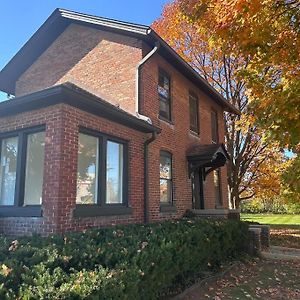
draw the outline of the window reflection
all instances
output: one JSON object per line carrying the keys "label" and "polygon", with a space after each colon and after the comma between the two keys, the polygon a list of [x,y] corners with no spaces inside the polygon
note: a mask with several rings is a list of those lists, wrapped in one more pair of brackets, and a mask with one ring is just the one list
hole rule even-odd
{"label": "window reflection", "polygon": [[0,205],[14,205],[15,188],[16,182],[17,159],[18,151],[18,137],[10,137],[12,138],[3,139],[1,147],[1,158],[0,181]]}
{"label": "window reflection", "polygon": [[98,156],[98,138],[80,133],[79,136],[78,154],[77,187],[77,191],[76,204],[95,204],[97,201],[97,190]]}
{"label": "window reflection", "polygon": [[107,168],[106,173],[107,171],[106,178],[106,203],[111,204],[123,203],[123,145],[112,141],[107,141]]}
{"label": "window reflection", "polygon": [[44,159],[45,136],[45,132],[38,132],[40,133],[29,134],[27,138],[27,148],[26,167],[25,186],[24,205],[38,205],[42,203],[42,193],[43,181]]}

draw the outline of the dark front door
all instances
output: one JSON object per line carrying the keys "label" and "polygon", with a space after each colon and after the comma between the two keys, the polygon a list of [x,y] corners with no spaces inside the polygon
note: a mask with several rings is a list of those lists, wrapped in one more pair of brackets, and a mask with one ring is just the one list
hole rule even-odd
{"label": "dark front door", "polygon": [[203,173],[204,173],[202,168],[198,168],[193,174],[192,183],[193,203],[193,208],[196,209],[204,209],[204,200],[203,181],[204,178]]}

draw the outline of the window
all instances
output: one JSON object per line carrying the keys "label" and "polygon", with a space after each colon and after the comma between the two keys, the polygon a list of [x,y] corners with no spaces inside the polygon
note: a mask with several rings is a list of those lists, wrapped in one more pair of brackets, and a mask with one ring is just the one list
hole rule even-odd
{"label": "window", "polygon": [[0,181],[0,205],[14,205],[15,199],[14,201],[15,196],[16,178],[17,167],[18,145],[18,137],[11,137],[2,140],[1,145],[1,158]]}
{"label": "window", "polygon": [[198,100],[197,96],[191,93],[190,92],[189,98],[189,102],[190,120],[190,130],[198,134],[199,133],[199,129],[198,110]]}
{"label": "window", "polygon": [[216,111],[211,111],[211,130],[212,142],[214,143],[218,143],[219,139],[218,134],[218,116]]}
{"label": "window", "polygon": [[164,71],[160,70],[159,72],[158,87],[158,91],[160,107],[159,112],[160,117],[169,121],[171,121],[171,116],[170,97],[170,79],[169,77]]}
{"label": "window", "polygon": [[106,190],[107,188],[106,197],[106,203],[112,204],[113,203],[119,203],[119,204],[123,202],[123,193],[122,189],[123,183],[123,145],[119,143],[108,141],[107,146],[107,157],[106,162],[107,160],[106,175]]}
{"label": "window", "polygon": [[76,202],[79,206],[83,204],[88,205],[96,204],[100,206],[117,205],[124,205],[126,200],[126,190],[127,184],[125,184],[126,173],[127,151],[126,143],[96,132],[92,132],[84,129],[79,135],[78,154],[77,183],[77,193]]}
{"label": "window", "polygon": [[29,134],[27,138],[27,150],[26,161],[25,184],[24,205],[40,205],[42,202],[43,173],[44,160],[45,132],[39,132],[37,133]]}
{"label": "window", "polygon": [[214,180],[215,195],[216,203],[216,207],[221,207],[222,205],[222,197],[221,182],[221,178],[220,169],[216,169],[218,170],[214,170],[213,174]]}
{"label": "window", "polygon": [[93,204],[97,203],[97,182],[99,151],[99,147],[98,138],[96,137],[80,133],[79,135],[78,152],[78,158],[77,181],[77,191],[76,204]]}
{"label": "window", "polygon": [[38,128],[33,128],[5,135],[1,137],[1,151],[0,188],[0,206],[25,207],[35,205],[41,205],[42,201],[43,173],[44,167],[45,129],[40,127]]}
{"label": "window", "polygon": [[173,198],[173,194],[172,173],[172,156],[169,152],[161,151],[160,154],[160,200],[161,204],[172,204]]}

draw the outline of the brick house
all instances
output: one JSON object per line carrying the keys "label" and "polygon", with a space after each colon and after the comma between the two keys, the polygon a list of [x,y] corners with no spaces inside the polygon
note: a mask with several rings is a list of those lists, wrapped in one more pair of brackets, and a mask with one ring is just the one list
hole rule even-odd
{"label": "brick house", "polygon": [[228,157],[224,145],[224,111],[237,114],[238,110],[230,104],[204,80],[183,60],[149,27],[57,9],[3,69],[0,73],[0,90],[16,96],[0,104],[1,167],[0,172],[0,233],[19,235],[37,233],[44,235],[106,225],[151,222],[180,217],[188,210],[192,209],[200,214],[228,216],[226,161]]}

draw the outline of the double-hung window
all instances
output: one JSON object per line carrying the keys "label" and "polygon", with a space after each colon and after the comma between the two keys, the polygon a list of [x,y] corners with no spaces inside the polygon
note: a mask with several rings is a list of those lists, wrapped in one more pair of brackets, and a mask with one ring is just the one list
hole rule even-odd
{"label": "double-hung window", "polygon": [[[87,214],[92,212],[105,214],[109,212],[114,213],[112,207],[127,207],[127,144],[125,141],[113,138],[100,133],[82,129],[79,134],[78,151],[77,184],[77,190],[76,203],[79,210],[84,207]],[[92,211],[87,209],[92,207]]]}
{"label": "double-hung window", "polygon": [[0,160],[0,211],[5,215],[10,216],[40,216],[41,210],[36,207],[41,205],[42,201],[43,180],[44,162],[45,136],[45,126],[30,128],[15,132],[2,134],[0,138],[1,145]]}
{"label": "double-hung window", "polygon": [[164,119],[168,121],[171,121],[171,105],[170,84],[170,79],[169,75],[165,72],[161,70],[159,70],[158,86],[159,106],[159,116]]}
{"label": "double-hung window", "polygon": [[198,98],[195,94],[191,93],[189,95],[189,103],[190,121],[190,130],[195,133],[199,134],[199,126],[198,109],[199,109],[198,104]]}
{"label": "double-hung window", "polygon": [[171,205],[173,201],[173,191],[172,170],[172,157],[171,153],[165,151],[161,151],[160,154],[160,203],[163,204],[167,204]]}

